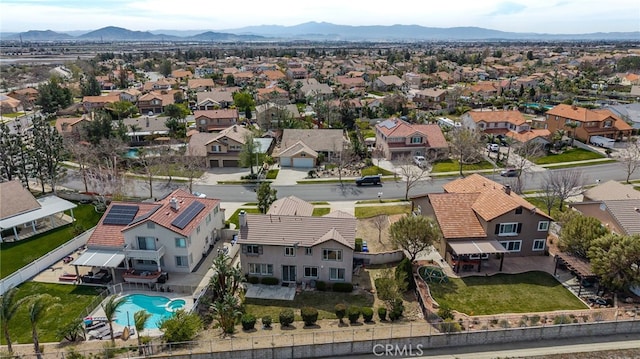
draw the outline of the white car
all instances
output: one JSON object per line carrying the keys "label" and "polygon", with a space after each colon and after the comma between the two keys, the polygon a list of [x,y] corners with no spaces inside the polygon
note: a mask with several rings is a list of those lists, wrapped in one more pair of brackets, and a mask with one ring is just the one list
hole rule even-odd
{"label": "white car", "polygon": [[488,144],[487,145],[487,149],[492,152],[498,152],[500,147],[499,146],[499,145],[494,143],[490,143]]}
{"label": "white car", "polygon": [[423,167],[427,165],[427,162],[425,157],[423,156],[414,156],[413,159],[414,164],[420,167]]}

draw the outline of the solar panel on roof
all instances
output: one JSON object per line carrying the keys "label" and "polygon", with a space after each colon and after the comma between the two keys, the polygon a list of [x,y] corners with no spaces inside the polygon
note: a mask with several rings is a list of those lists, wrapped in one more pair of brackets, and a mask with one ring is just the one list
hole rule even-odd
{"label": "solar panel on roof", "polygon": [[184,229],[195,217],[197,215],[205,208],[205,205],[197,201],[195,201],[185,209],[176,219],[172,221],[171,225],[172,225],[180,229]]}
{"label": "solar panel on roof", "polygon": [[103,221],[103,224],[112,225],[127,225],[133,220],[139,209],[139,206],[127,205],[113,205],[107,213]]}
{"label": "solar panel on roof", "polygon": [[145,214],[137,218],[128,224],[132,225],[140,222],[148,218],[152,215],[159,209],[162,208],[159,206],[151,210]]}

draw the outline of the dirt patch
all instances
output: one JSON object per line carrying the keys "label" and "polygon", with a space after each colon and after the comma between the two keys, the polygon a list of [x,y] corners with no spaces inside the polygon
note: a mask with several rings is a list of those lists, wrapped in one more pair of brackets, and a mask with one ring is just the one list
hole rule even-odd
{"label": "dirt patch", "polygon": [[[398,249],[391,243],[388,230],[391,224],[396,222],[404,215],[400,214],[394,215],[384,215],[376,217],[363,219],[358,219],[356,235],[367,242],[370,253],[375,253],[391,251]],[[381,231],[379,231],[377,224],[377,220],[381,220]]]}

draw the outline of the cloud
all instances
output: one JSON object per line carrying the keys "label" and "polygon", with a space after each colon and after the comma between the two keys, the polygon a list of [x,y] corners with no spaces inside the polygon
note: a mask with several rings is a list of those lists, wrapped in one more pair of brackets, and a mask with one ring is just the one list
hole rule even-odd
{"label": "cloud", "polygon": [[490,16],[503,15],[507,15],[516,14],[521,12],[527,8],[526,6],[521,4],[510,2],[504,2],[497,4],[496,8],[493,12],[489,14]]}

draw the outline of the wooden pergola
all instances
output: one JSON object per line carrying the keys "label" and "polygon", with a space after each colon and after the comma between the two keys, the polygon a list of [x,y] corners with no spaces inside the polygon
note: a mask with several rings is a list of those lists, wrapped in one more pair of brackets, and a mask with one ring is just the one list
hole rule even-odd
{"label": "wooden pergola", "polygon": [[579,287],[578,296],[580,296],[583,286],[582,281],[585,279],[597,279],[597,275],[592,271],[591,264],[584,259],[567,253],[559,253],[555,255],[555,261],[554,276],[556,275],[559,264],[563,265],[574,274],[578,277]]}

